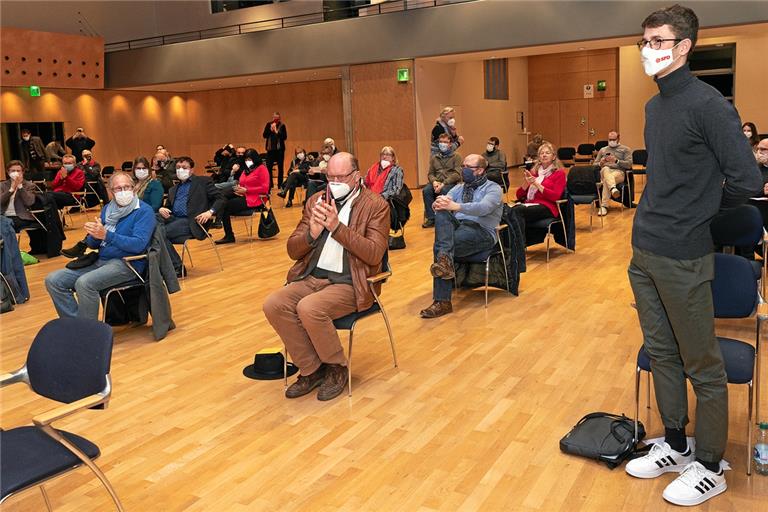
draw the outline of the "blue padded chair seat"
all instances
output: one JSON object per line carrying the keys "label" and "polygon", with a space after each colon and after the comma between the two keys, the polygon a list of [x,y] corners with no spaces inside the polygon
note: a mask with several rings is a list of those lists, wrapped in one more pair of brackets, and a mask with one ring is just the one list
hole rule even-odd
{"label": "blue padded chair seat", "polygon": [[[724,360],[728,382],[734,384],[745,384],[753,379],[753,373],[755,358],[755,348],[744,342],[728,338],[721,337],[717,337]],[[641,346],[637,356],[637,366],[643,370],[650,372],[650,358],[644,346]]]}
{"label": "blue padded chair seat", "polygon": [[334,327],[339,330],[350,330],[355,321],[380,311],[381,309],[378,303],[374,301],[373,305],[364,311],[354,312],[337,319],[333,320]]}
{"label": "blue padded chair seat", "polygon": [[[59,443],[37,428],[32,426],[26,426],[0,432],[0,489],[3,498],[22,489],[77,466],[82,464],[79,458]],[[101,454],[98,447],[86,439],[71,433],[60,431],[65,437],[93,460]]]}
{"label": "blue padded chair seat", "polygon": [[487,250],[460,258],[455,259],[456,263],[485,263],[488,258],[494,251],[494,250],[498,249],[498,245],[494,245],[493,247]]}
{"label": "blue padded chair seat", "polygon": [[570,196],[575,204],[591,204],[597,199],[597,195],[575,195],[571,194]]}
{"label": "blue padded chair seat", "polygon": [[755,280],[759,280],[762,276],[762,262],[760,261],[753,260],[749,260],[755,277]]}

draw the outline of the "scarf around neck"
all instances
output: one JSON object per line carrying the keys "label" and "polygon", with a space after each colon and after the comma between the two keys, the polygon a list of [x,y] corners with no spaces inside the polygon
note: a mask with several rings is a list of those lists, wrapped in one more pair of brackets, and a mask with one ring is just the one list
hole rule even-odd
{"label": "scarf around neck", "polygon": [[[539,168],[535,182],[536,184],[542,184],[545,179],[555,172],[555,168],[554,163],[544,169]],[[538,191],[536,187],[531,184],[528,189],[527,194],[527,201],[529,202],[533,200],[535,195]]]}
{"label": "scarf around neck", "polygon": [[462,203],[471,203],[473,200],[474,192],[481,186],[487,182],[487,175],[483,174],[482,176],[478,177],[470,183],[464,183],[462,194]]}

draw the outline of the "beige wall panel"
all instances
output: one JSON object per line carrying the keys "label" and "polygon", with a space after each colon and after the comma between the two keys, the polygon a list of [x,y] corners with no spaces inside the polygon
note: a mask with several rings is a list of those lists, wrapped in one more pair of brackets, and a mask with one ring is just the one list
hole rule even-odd
{"label": "beige wall panel", "polygon": [[542,74],[535,75],[531,74],[531,67],[529,66],[529,92],[529,101],[534,102],[549,101],[558,100],[560,96],[560,89],[561,87],[558,75],[540,75]]}
{"label": "beige wall panel", "polygon": [[559,87],[559,95],[557,99],[564,100],[568,100],[583,99],[583,88],[585,84],[589,83],[589,74],[586,70],[581,72],[575,72],[563,73],[559,75],[557,80]]}
{"label": "beige wall panel", "polygon": [[545,139],[556,145],[560,143],[560,101],[547,101],[545,102],[535,102],[530,105],[530,113],[531,115],[530,128],[531,133],[541,133]]}
{"label": "beige wall panel", "polygon": [[418,162],[418,184],[422,185],[426,182],[430,153],[430,135],[440,111],[443,107],[451,104],[453,85],[456,75],[456,64],[446,64],[417,60],[415,64],[416,110],[416,119]]}
{"label": "beige wall panel", "polygon": [[[558,146],[570,146],[576,148],[579,144],[588,141],[588,127],[587,123],[588,117],[588,108],[589,102],[584,98],[579,100],[566,100],[560,101],[560,142]],[[583,118],[584,124],[581,123]]]}
{"label": "beige wall panel", "polygon": [[607,52],[594,54],[588,56],[588,61],[587,68],[589,71],[608,70],[615,70],[617,67],[617,54],[613,49]]}
{"label": "beige wall panel", "polygon": [[555,75],[559,72],[558,68],[560,64],[560,55],[544,55],[542,56],[534,56],[528,58],[528,67],[529,76],[535,77],[537,78],[543,75]]}
{"label": "beige wall panel", "polygon": [[393,146],[397,154],[399,162],[405,172],[405,182],[412,187],[417,185],[417,163],[415,109],[415,86],[413,80],[406,83],[397,83],[397,68],[408,68],[413,72],[413,61],[397,61],[381,63],[351,66],[350,71],[354,143],[357,156],[364,170],[379,160],[380,149],[387,144]]}
{"label": "beige wall panel", "polygon": [[558,74],[574,73],[575,72],[587,71],[588,56],[584,55],[567,55],[559,58],[557,62],[557,68]]}
{"label": "beige wall panel", "polygon": [[23,86],[35,85],[54,88],[101,89],[104,85],[104,41],[102,37],[88,37],[76,35],[35,31],[7,27],[3,27],[0,33],[0,46],[2,53],[0,60],[0,82],[4,86]]}

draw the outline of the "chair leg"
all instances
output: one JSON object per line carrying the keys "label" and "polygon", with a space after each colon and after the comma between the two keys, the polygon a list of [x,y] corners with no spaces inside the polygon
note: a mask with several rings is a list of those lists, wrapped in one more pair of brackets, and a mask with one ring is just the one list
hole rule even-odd
{"label": "chair leg", "polygon": [[485,272],[485,284],[484,288],[485,294],[485,309],[489,308],[488,307],[488,294],[489,272],[489,268],[490,256],[489,256],[486,261]]}
{"label": "chair leg", "polygon": [[48,511],[51,512],[53,510],[47,493],[45,489],[44,484],[41,484],[39,487]]}
{"label": "chair leg", "polygon": [[546,244],[546,262],[549,263],[550,255],[550,243],[551,231],[549,227],[548,228]]}
{"label": "chair leg", "polygon": [[634,434],[634,439],[635,443],[639,442],[638,436],[639,408],[640,381],[641,373],[640,375],[641,370],[639,366],[636,367],[635,384],[635,411]]}
{"label": "chair leg", "polygon": [[754,376],[753,378],[755,390],[755,399],[754,403],[755,415],[755,423],[760,422],[760,398],[761,390],[760,386],[761,366],[761,357],[760,348],[762,321],[760,315],[758,315],[756,330],[755,357],[756,358]]}
{"label": "chair leg", "polygon": [[39,426],[44,432],[63,445],[79,458],[84,464],[88,466],[99,479],[107,490],[112,498],[119,512],[123,512],[123,507],[114,489],[105,475],[100,469],[88,456],[83,453],[74,445],[59,433],[59,432],[49,425]]}
{"label": "chair leg", "polygon": [[590,204],[590,209],[589,224],[590,234],[593,230],[593,215],[595,207],[595,203],[593,202],[591,203]]}
{"label": "chair leg", "polygon": [[287,380],[288,377],[287,372],[287,365],[288,359],[287,346],[284,345],[284,386],[286,389],[288,385]]}
{"label": "chair leg", "polygon": [[399,367],[398,366],[395,347],[394,339],[389,319],[385,309],[383,305],[379,301],[379,307],[380,305],[382,315],[384,319],[389,338],[391,348],[393,357],[393,363],[395,368]]}
{"label": "chair leg", "polygon": [[747,468],[747,475],[750,476],[751,474],[752,442],[752,432],[753,428],[752,421],[753,399],[753,383],[751,380],[748,384],[748,398],[747,437],[748,437],[746,462]]}
{"label": "chair leg", "polygon": [[217,257],[219,264],[220,267],[220,271],[223,271],[223,263],[221,258],[217,247],[213,238],[211,234],[206,232],[207,238],[209,241]]}
{"label": "chair leg", "polygon": [[353,343],[354,323],[351,328],[349,333],[348,352],[347,368],[348,370],[348,396],[351,397],[352,383],[352,353]]}
{"label": "chair leg", "polygon": [[646,408],[650,410],[651,390],[651,374],[649,371],[648,375],[647,384],[647,395]]}

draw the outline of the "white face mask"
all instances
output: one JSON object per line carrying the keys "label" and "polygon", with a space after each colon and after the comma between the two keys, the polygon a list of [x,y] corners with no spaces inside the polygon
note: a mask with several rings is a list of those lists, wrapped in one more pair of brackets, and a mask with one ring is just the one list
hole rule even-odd
{"label": "white face mask", "polygon": [[745,130],[743,133],[747,138],[751,138],[752,136],[752,132],[750,131]]}
{"label": "white face mask", "polygon": [[329,182],[328,185],[330,188],[331,193],[334,198],[337,199],[344,197],[349,193],[351,189],[349,185],[345,183]]}
{"label": "white face mask", "polygon": [[486,148],[488,153],[492,153],[495,149],[495,145],[493,144],[487,144]]}
{"label": "white face mask", "polygon": [[145,168],[136,168],[134,172],[136,178],[140,180],[143,180],[147,178],[149,174],[148,170]]}
{"label": "white face mask", "polygon": [[73,170],[75,166],[74,164],[64,164],[63,166],[66,171],[68,171],[68,172]]}
{"label": "white face mask", "polygon": [[297,159],[302,160],[305,158],[305,154],[303,153],[298,153],[296,156]]}
{"label": "white face mask", "polygon": [[130,204],[133,200],[134,196],[134,192],[129,190],[123,190],[114,193],[114,197],[115,201],[119,206],[124,207]]}
{"label": "white face mask", "polygon": [[445,153],[446,152],[449,150],[450,146],[448,143],[439,143],[438,146],[440,151]]}
{"label": "white face mask", "polygon": [[29,136],[24,136],[22,137],[24,141],[29,141],[31,137]]}
{"label": "white face mask", "polygon": [[245,163],[248,168],[251,168],[253,165],[253,161],[251,160],[246,160]]}
{"label": "white face mask", "polygon": [[323,153],[322,157],[325,162],[328,162],[330,160],[331,156],[332,155],[324,154]]}
{"label": "white face mask", "polygon": [[452,127],[454,127],[456,123],[456,122],[455,118],[451,118],[446,122],[447,126]]}
{"label": "white face mask", "polygon": [[612,141],[608,141],[608,145],[613,148],[617,147],[619,144],[619,142],[618,141],[610,140]]}
{"label": "white face mask", "polygon": [[380,165],[382,169],[385,169],[391,165],[391,164],[392,163],[387,160],[383,159],[380,161]]}
{"label": "white face mask", "polygon": [[12,180],[17,180],[20,174],[18,171],[14,171],[9,173],[9,178]]}
{"label": "white face mask", "polygon": [[641,52],[641,61],[644,67],[645,73],[649,76],[654,76],[656,75],[674,63],[675,57],[674,59],[672,48],[668,49],[654,50],[647,46],[644,46]]}
{"label": "white face mask", "polygon": [[179,180],[184,181],[185,181],[189,178],[191,171],[190,169],[182,168],[177,168],[176,171],[177,176]]}

